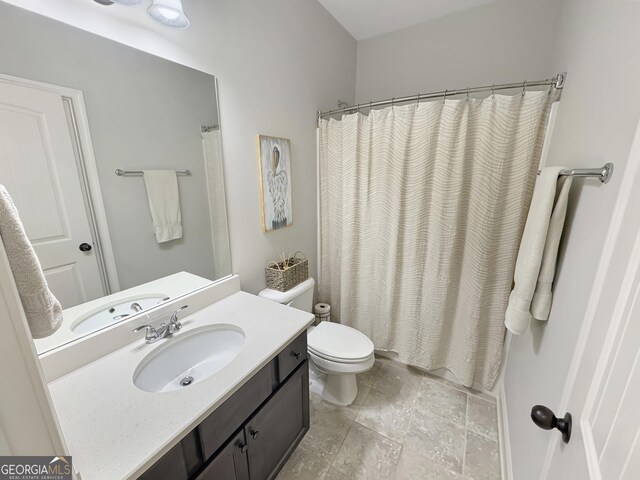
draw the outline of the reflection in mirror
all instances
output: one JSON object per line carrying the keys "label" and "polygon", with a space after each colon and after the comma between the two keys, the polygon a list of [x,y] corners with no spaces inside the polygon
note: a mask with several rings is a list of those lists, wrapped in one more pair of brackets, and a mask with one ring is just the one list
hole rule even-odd
{"label": "reflection in mirror", "polygon": [[0,4],[0,42],[13,47],[0,49],[0,184],[4,185],[14,201],[28,237],[43,268],[49,287],[63,306],[63,325],[49,336],[35,341],[39,354],[133,316],[164,301],[175,298],[231,273],[216,84],[214,77],[5,4]]}

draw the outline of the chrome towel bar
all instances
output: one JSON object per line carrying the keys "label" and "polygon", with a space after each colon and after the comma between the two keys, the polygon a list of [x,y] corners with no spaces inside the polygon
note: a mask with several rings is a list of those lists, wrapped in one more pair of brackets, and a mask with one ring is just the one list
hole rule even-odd
{"label": "chrome towel bar", "polygon": [[[584,177],[591,177],[598,178],[602,183],[606,183],[610,180],[613,173],[614,167],[613,163],[606,163],[603,167],[597,168],[579,168],[562,170],[559,174],[561,176]],[[540,171],[537,171],[538,175],[540,174]]]}
{"label": "chrome towel bar", "polygon": [[[143,171],[139,170],[130,170],[116,169],[114,173],[118,176],[139,176],[143,175]],[[176,171],[177,176],[178,175],[191,175],[191,171],[187,169],[188,170],[180,171]]]}

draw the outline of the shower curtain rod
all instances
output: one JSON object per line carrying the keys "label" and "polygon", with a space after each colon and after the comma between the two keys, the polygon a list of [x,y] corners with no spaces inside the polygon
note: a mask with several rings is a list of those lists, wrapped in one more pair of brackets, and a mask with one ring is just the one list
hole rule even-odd
{"label": "shower curtain rod", "polygon": [[435,92],[394,98],[357,104],[324,112],[317,111],[318,122],[321,118],[338,114],[357,111],[362,108],[368,108],[382,106],[393,105],[401,103],[411,102],[442,97],[483,92],[494,92],[499,90],[503,90],[519,88],[525,89],[529,87],[551,86],[557,89],[562,89],[566,79],[566,72],[562,72],[549,79],[533,81],[525,81],[517,83],[498,84],[478,87],[469,87],[461,89],[439,91]]}

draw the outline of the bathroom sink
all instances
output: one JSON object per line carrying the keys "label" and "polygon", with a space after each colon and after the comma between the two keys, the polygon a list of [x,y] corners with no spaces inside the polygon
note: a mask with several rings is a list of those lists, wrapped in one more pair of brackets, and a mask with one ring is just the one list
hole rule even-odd
{"label": "bathroom sink", "polygon": [[133,376],[133,382],[139,389],[149,392],[167,392],[186,388],[210,376],[219,371],[231,362],[240,352],[245,341],[244,332],[238,327],[226,323],[199,328],[186,332],[176,334],[142,360],[136,369]]}
{"label": "bathroom sink", "polygon": [[[134,297],[123,300],[119,300],[118,303],[111,303],[100,307],[81,317],[70,326],[72,332],[80,334],[85,334],[90,333],[115,323],[123,319],[136,314],[141,311],[149,309],[169,299],[165,294],[156,294],[143,297]],[[131,306],[135,304],[139,305],[135,309]]]}

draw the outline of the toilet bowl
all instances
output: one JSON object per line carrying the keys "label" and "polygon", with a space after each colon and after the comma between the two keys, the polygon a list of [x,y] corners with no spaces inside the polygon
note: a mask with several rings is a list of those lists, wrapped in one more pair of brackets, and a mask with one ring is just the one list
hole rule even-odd
{"label": "toilet bowl", "polygon": [[[368,337],[354,328],[341,324],[329,322],[320,322],[319,326],[309,328],[307,340],[310,363],[310,392],[321,397],[327,401],[342,406],[350,405],[354,400],[357,394],[356,375],[370,370],[374,363],[374,345]],[[266,289],[260,292],[259,296],[306,311],[312,312],[314,279],[309,279],[290,290],[285,292],[281,292],[270,289]]]}

